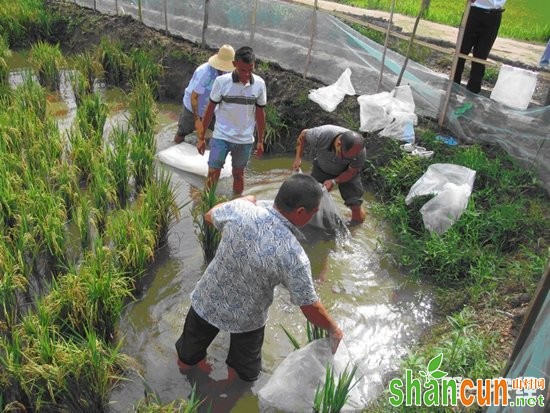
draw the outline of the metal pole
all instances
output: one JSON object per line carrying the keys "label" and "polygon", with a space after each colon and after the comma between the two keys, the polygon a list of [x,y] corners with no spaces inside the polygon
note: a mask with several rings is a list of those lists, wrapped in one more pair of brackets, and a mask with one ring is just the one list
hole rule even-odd
{"label": "metal pole", "polygon": [[118,0],[115,0],[115,14],[118,15]]}
{"label": "metal pole", "polygon": [[455,72],[463,39],[465,26],[469,15],[470,9],[470,0],[466,0],[465,10],[463,16],[459,30],[453,60],[452,66],[445,97],[443,107],[440,112],[438,124],[441,128],[444,124],[449,102]]}
{"label": "metal pole", "polygon": [[142,22],[143,22],[142,15],[142,0],[138,0],[138,11],[139,21]]}
{"label": "metal pole", "polygon": [[393,19],[393,16],[395,4],[395,0],[392,0],[390,15],[390,16],[386,33],[385,37],[383,53],[381,62],[381,66],[380,70],[379,79],[377,87],[377,94],[379,91],[381,86],[385,64],[385,58],[387,50],[387,47]]}
{"label": "metal pole", "polygon": [[252,24],[249,43],[251,47],[253,46],[253,42],[255,34],[256,28],[256,20],[257,14],[258,0],[255,0],[254,2],[252,18]]}
{"label": "metal pole", "polygon": [[311,54],[315,38],[316,32],[317,20],[318,0],[314,0],[314,8],[312,16],[311,25],[312,25],[311,30],[310,43],[306,60],[303,77],[305,79],[307,75],[307,73],[311,58]]}
{"label": "metal pole", "polygon": [[208,23],[209,4],[210,0],[204,0],[204,15],[202,33],[202,37],[201,48],[204,49],[206,48],[206,34]]}
{"label": "metal pole", "polygon": [[397,80],[396,86],[399,86],[401,81],[408,62],[410,53],[414,40],[416,32],[421,16],[423,15],[426,8],[426,0],[422,0],[421,6],[414,25],[409,42],[404,62]]}
{"label": "metal pole", "polygon": [[94,11],[97,11],[96,2],[96,0],[94,0]]}
{"label": "metal pole", "polygon": [[164,0],[163,5],[164,9],[165,27],[165,33],[167,37],[169,33],[168,28],[167,7],[167,0]]}

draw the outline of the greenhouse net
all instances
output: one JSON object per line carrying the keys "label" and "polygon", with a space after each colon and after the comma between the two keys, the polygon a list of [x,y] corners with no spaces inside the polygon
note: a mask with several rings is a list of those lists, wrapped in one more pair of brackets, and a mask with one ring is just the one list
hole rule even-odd
{"label": "greenhouse net", "polygon": [[[351,80],[357,95],[377,93],[384,47],[364,36],[330,14],[304,6],[276,0],[209,0],[208,23],[205,33],[205,43],[213,49],[228,43],[236,48],[245,45],[252,46],[258,58],[279,64],[283,69],[303,73],[328,85],[336,81],[347,68],[351,69]],[[550,147],[549,143],[550,107],[522,110],[514,109],[485,97],[469,93],[464,87],[453,85],[445,123],[455,136],[469,143],[480,142],[497,144],[525,166],[534,169],[550,193]],[[205,0],[141,0],[139,8],[138,0],[74,0],[77,4],[98,10],[103,13],[129,15],[151,27],[197,43],[202,41],[205,10]],[[409,59],[401,83],[411,85],[417,114],[437,119],[447,90],[448,76],[437,73]],[[392,91],[406,58],[389,50],[385,54],[383,75],[380,91]]]}

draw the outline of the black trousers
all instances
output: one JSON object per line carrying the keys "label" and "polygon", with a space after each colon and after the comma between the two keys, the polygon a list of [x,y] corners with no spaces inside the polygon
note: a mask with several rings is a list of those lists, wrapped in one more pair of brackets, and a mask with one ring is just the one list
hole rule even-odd
{"label": "black trousers", "polygon": [[[496,39],[501,22],[502,14],[503,10],[491,9],[487,10],[476,7],[471,7],[465,30],[460,52],[467,55],[472,51],[474,57],[486,60]],[[479,93],[481,89],[481,85],[485,70],[485,65],[472,61],[470,77],[466,88],[473,93]],[[465,59],[459,58],[454,77],[454,82],[460,84],[465,63]]]}

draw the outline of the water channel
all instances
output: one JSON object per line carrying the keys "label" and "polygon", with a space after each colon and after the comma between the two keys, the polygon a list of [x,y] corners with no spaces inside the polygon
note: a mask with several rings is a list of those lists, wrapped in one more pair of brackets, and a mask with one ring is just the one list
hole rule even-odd
{"label": "water channel", "polygon": [[[132,372],[112,391],[110,408],[111,412],[127,412],[143,397],[145,389],[154,391],[163,403],[188,397],[195,382],[199,396],[206,397],[205,412],[210,405],[212,412],[254,413],[261,410],[255,392],[293,349],[281,325],[291,332],[302,344],[306,344],[305,319],[299,309],[290,303],[288,293],[282,288],[276,291],[274,302],[270,309],[263,350],[263,373],[256,387],[237,386],[225,387],[222,380],[228,375],[224,360],[228,349],[228,335],[221,333],[210,347],[207,359],[214,369],[201,377],[181,374],[177,368],[174,344],[181,332],[185,315],[190,305],[190,294],[205,267],[202,251],[196,237],[190,210],[194,193],[203,186],[204,179],[158,163],[158,167],[170,169],[182,216],[171,228],[166,246],[159,252],[144,281],[144,289],[140,296],[126,307],[119,325],[119,335],[123,340],[122,351],[136,360]],[[377,397],[383,390],[384,379],[398,368],[400,360],[419,336],[432,322],[432,303],[430,291],[418,283],[410,280],[392,262],[391,257],[384,253],[381,245],[390,239],[384,224],[369,215],[363,226],[351,228],[351,237],[343,243],[327,237],[314,237],[303,244],[310,259],[317,290],[323,302],[342,327],[350,357],[359,367],[362,378],[358,389],[365,404]],[[252,159],[246,172],[245,194],[254,194],[259,199],[273,200],[281,182],[290,174],[292,155],[276,157],[265,156],[262,160]],[[159,128],[157,146],[159,151],[171,146],[180,106],[176,104],[159,104]],[[76,105],[68,82],[63,80],[60,94],[50,100],[49,109],[57,112],[61,129],[68,127],[74,119]],[[125,121],[123,94],[108,91],[103,95],[117,110],[110,115],[105,129]],[[333,197],[343,218],[348,212],[337,192]],[[230,178],[221,181],[219,191],[228,194],[232,183]],[[16,84],[22,73],[15,70],[9,79]],[[366,209],[374,198],[366,193],[365,203]],[[303,171],[309,171],[307,163]]]}

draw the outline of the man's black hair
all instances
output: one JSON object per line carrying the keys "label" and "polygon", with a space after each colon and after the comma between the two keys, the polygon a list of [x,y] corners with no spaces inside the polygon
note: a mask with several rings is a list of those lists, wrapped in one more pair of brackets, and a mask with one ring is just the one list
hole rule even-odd
{"label": "man's black hair", "polygon": [[322,195],[322,187],[312,176],[299,173],[295,173],[281,185],[274,202],[276,208],[284,212],[291,212],[303,206],[307,211],[311,211],[319,206]]}
{"label": "man's black hair", "polygon": [[245,63],[250,64],[255,62],[255,55],[252,48],[247,46],[244,46],[236,50],[234,58],[235,61],[241,61]]}
{"label": "man's black hair", "polygon": [[340,140],[342,145],[342,151],[343,149],[346,153],[354,147],[352,146],[359,145],[364,148],[364,141],[363,137],[360,133],[352,131],[348,131],[341,134]]}

